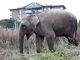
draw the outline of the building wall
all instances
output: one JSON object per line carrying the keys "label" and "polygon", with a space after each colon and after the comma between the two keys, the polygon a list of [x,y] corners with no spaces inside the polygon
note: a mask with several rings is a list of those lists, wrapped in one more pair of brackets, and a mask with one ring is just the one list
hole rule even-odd
{"label": "building wall", "polygon": [[14,10],[12,11],[11,12],[11,17],[15,19],[15,20],[19,20],[19,10]]}
{"label": "building wall", "polygon": [[21,21],[23,15],[24,15],[26,10],[24,9],[20,9],[19,12],[20,14],[19,17]]}
{"label": "building wall", "polygon": [[19,10],[12,10],[11,13],[11,17],[18,21],[22,19],[22,17],[25,13],[25,9],[21,9]]}

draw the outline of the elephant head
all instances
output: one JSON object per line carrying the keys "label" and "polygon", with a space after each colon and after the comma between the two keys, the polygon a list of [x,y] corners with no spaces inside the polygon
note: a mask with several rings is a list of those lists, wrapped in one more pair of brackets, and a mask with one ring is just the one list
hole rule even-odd
{"label": "elephant head", "polygon": [[19,38],[19,45],[20,53],[23,53],[23,45],[24,39],[24,35],[26,35],[27,39],[31,36],[35,29],[37,24],[38,24],[39,20],[37,16],[32,14],[33,15],[24,15],[22,19],[21,25],[20,25]]}
{"label": "elephant head", "polygon": [[38,15],[33,14],[31,15],[24,15],[22,19],[21,26],[21,27],[25,28],[27,32],[25,33],[28,33],[34,30],[35,29],[37,24],[38,24],[39,20],[37,16]]}

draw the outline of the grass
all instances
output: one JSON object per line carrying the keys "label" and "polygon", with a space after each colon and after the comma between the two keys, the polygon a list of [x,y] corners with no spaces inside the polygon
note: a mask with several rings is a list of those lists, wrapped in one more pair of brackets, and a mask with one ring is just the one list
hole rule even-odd
{"label": "grass", "polygon": [[[37,54],[33,55],[25,54],[24,55],[16,54],[17,55],[10,60],[79,60],[80,58],[80,57],[76,55],[77,56],[73,56],[69,54],[67,50],[62,50],[64,51],[59,51],[51,52],[49,51]],[[73,51],[73,53],[74,53],[74,52]]]}
{"label": "grass", "polygon": [[[6,29],[8,30],[4,29],[0,29],[0,60],[80,60],[80,45],[77,47],[73,49],[68,49],[64,47],[68,45],[64,43],[67,43],[65,38],[59,39],[62,40],[58,42],[57,41],[58,45],[56,45],[58,49],[56,50],[58,51],[53,52],[49,51],[47,45],[46,40],[44,43],[44,47],[45,47],[43,52],[41,53],[36,53],[35,50],[36,52],[36,47],[34,45],[36,44],[31,45],[30,45],[31,44],[31,40],[32,41],[30,38],[29,42],[26,40],[26,37],[24,41],[25,41],[24,44],[24,54],[20,54],[19,51],[18,47],[19,41],[18,42],[19,38],[19,35],[18,37],[19,30],[17,29],[18,30],[14,30]],[[29,50],[26,45],[28,45],[29,44],[30,46],[29,46]],[[27,54],[28,50],[27,52],[28,49],[30,54]]]}
{"label": "grass", "polygon": [[40,53],[32,54],[27,54],[25,51],[24,54],[20,54],[17,48],[16,50],[14,49],[5,49],[7,50],[2,49],[1,51],[0,49],[0,59],[3,60],[79,60],[80,58],[79,54],[80,54],[80,52],[77,50],[79,49],[73,49],[72,51],[70,50],[65,49],[61,51],[56,51],[54,52],[48,51]]}

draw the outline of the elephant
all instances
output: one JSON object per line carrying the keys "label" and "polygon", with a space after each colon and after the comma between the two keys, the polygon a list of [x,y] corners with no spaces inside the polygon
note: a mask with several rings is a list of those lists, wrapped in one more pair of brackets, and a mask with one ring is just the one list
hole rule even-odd
{"label": "elephant", "polygon": [[53,9],[55,10],[50,10],[42,12],[37,14],[25,15],[22,20],[20,27],[19,36],[19,45],[20,53],[23,53],[23,48],[24,36],[25,34],[28,40],[30,36],[34,33],[36,34],[36,45],[37,49],[36,49],[38,54],[39,53],[42,51],[42,43],[44,39],[45,36],[46,38],[46,42],[47,40],[48,46],[50,51],[55,51],[54,46],[54,44],[57,36],[58,37],[63,36],[67,38],[69,43],[70,44],[74,44],[72,45],[78,46],[78,40],[76,40],[76,36],[77,26],[77,20],[76,16],[73,16],[75,15],[67,11],[59,9]]}

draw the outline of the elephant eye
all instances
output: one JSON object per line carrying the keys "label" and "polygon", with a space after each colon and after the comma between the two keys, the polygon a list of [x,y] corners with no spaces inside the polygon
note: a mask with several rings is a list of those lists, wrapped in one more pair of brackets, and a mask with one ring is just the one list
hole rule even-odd
{"label": "elephant eye", "polygon": [[24,25],[20,25],[22,26],[20,27],[25,29],[27,27]]}

